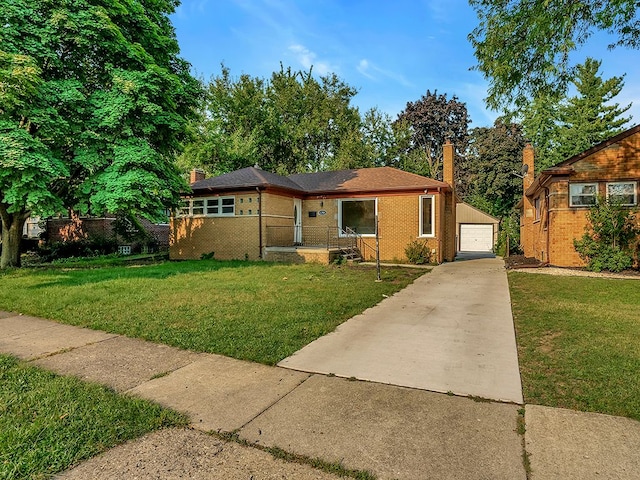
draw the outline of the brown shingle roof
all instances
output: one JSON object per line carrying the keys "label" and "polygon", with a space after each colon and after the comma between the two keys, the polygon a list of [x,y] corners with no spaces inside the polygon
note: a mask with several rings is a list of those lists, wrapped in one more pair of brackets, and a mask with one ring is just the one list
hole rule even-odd
{"label": "brown shingle roof", "polygon": [[301,191],[301,187],[291,180],[286,177],[259,169],[254,167],[248,167],[215,177],[208,178],[191,184],[191,187],[194,192],[210,190],[226,190],[261,187],[263,188],[270,187],[276,187],[296,191]]}
{"label": "brown shingle roof", "polygon": [[403,171],[390,167],[369,168],[297,174],[286,177],[253,167],[249,167],[196,182],[190,185],[194,193],[202,193],[206,191],[239,189],[261,187],[276,187],[296,192],[316,194],[325,193],[394,191],[442,188],[449,187],[446,183]]}
{"label": "brown shingle roof", "polygon": [[448,184],[422,176],[406,172],[390,167],[379,167],[347,170],[322,172],[292,175],[288,177],[303,188],[307,193],[327,193],[346,192],[402,190],[436,188],[447,188]]}

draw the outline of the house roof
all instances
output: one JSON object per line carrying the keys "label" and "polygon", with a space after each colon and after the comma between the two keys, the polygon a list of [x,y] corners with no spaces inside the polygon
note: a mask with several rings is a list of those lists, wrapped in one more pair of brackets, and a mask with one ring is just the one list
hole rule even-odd
{"label": "house roof", "polygon": [[640,132],[640,125],[637,125],[592,147],[591,148],[571,157],[564,161],[559,163],[552,167],[546,170],[553,174],[552,170],[570,166],[580,160],[608,147],[636,133]]}
{"label": "house roof", "polygon": [[208,191],[275,187],[295,192],[311,194],[350,192],[395,191],[424,189],[449,188],[447,183],[403,171],[390,167],[381,167],[297,174],[286,177],[253,167],[249,167],[215,177],[202,180],[192,183],[191,187],[194,193],[202,193]]}
{"label": "house roof", "polygon": [[541,185],[554,176],[563,175],[569,175],[574,171],[573,164],[625,139],[639,132],[640,132],[640,125],[637,125],[588,149],[569,158],[553,166],[542,171],[529,188],[526,190],[525,195],[529,197],[534,196]]}
{"label": "house roof", "polygon": [[302,191],[301,187],[293,181],[286,177],[259,169],[255,167],[248,167],[218,176],[209,178],[192,183],[191,187],[194,192],[214,190],[229,190],[233,189],[277,187],[294,191]]}
{"label": "house roof", "polygon": [[324,193],[351,192],[374,191],[394,191],[415,189],[442,188],[449,188],[448,184],[422,176],[389,167],[379,167],[375,168],[369,168],[299,174],[290,175],[289,178],[302,187],[306,192],[315,194]]}

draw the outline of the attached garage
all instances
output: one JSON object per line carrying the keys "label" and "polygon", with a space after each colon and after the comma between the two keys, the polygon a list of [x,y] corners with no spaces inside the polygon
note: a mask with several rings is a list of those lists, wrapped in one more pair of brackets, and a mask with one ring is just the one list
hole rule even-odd
{"label": "attached garage", "polygon": [[499,220],[465,203],[460,203],[456,205],[456,217],[458,241],[457,243],[459,252],[492,252],[494,246],[497,240]]}

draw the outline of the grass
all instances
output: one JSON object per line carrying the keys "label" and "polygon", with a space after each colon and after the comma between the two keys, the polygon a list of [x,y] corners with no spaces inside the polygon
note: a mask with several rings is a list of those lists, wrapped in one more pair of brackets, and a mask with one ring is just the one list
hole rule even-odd
{"label": "grass", "polygon": [[332,331],[341,323],[399,290],[425,272],[420,270],[384,267],[382,274],[383,282],[375,283],[376,273],[373,267],[355,266],[290,265],[261,262],[207,260],[123,266],[99,266],[79,263],[48,268],[16,270],[0,273],[0,309],[19,312],[72,324],[149,340],[196,351],[209,352],[269,364],[275,364],[317,338]]}
{"label": "grass", "polygon": [[511,272],[509,279],[518,346],[519,359],[525,402],[584,411],[597,412],[640,419],[640,281],[581,277],[553,276]]}
{"label": "grass", "polygon": [[85,383],[75,378],[59,376],[21,362],[10,356],[0,355],[0,479],[42,479],[62,471],[115,445],[163,427],[187,425],[186,417],[143,400],[122,396],[104,387]]}

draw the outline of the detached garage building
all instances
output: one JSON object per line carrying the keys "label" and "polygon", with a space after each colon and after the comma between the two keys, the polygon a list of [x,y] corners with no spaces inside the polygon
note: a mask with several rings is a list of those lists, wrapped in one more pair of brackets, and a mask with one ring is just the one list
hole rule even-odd
{"label": "detached garage building", "polygon": [[498,231],[499,221],[498,219],[479,210],[466,203],[457,203],[456,209],[457,252],[492,252],[498,237]]}

